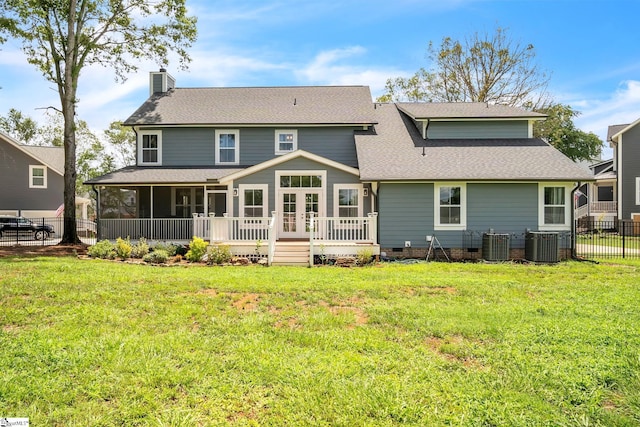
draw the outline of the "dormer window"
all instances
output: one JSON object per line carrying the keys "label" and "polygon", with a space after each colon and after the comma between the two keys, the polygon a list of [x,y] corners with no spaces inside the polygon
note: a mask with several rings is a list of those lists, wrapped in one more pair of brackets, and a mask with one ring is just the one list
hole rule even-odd
{"label": "dormer window", "polygon": [[140,165],[162,165],[162,135],[161,131],[140,131],[138,135],[139,140],[138,163]]}
{"label": "dormer window", "polygon": [[275,130],[275,155],[281,155],[286,154],[297,150],[297,130]]}

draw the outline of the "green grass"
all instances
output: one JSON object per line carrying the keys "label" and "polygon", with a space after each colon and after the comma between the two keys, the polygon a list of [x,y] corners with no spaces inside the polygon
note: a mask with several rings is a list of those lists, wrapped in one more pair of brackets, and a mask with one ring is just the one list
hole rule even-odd
{"label": "green grass", "polygon": [[631,426],[640,424],[640,261],[617,264],[565,263],[554,266],[506,264],[444,264],[386,265],[364,268],[160,267],[68,258],[0,258],[0,417],[29,417],[32,425],[89,426],[297,425],[330,426],[391,425],[440,426]]}
{"label": "green grass", "polygon": [[577,236],[577,243],[589,245],[613,247],[619,248],[624,247],[631,249],[640,249],[640,238],[635,236],[627,236],[623,237],[617,234],[609,233],[596,233],[592,234],[582,234]]}

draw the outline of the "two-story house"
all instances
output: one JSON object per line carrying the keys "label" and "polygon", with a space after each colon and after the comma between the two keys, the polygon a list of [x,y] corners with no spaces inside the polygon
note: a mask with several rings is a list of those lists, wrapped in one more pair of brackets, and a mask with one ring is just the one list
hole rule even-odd
{"label": "two-story house", "polygon": [[[177,88],[174,79],[164,70],[150,74],[150,98],[124,122],[137,133],[137,164],[89,181],[96,189],[100,203],[102,237],[113,238],[124,236],[167,239],[190,238],[192,232],[216,241],[255,247],[255,240],[300,242],[301,246],[318,245],[326,255],[351,254],[368,245],[374,250],[413,256],[424,255],[429,242],[425,236],[436,236],[452,255],[463,256],[465,232],[497,231],[522,234],[527,230],[571,231],[572,192],[578,181],[590,179],[590,175],[544,141],[532,138],[532,121],[545,119],[543,115],[509,107],[473,103],[449,104],[413,103],[385,104],[373,103],[367,86],[216,88]],[[112,207],[130,198],[127,218],[105,218],[123,211]]]}
{"label": "two-story house", "polygon": [[31,146],[22,144],[6,134],[0,132],[0,214],[9,215],[20,215],[30,217],[54,217],[56,211],[62,203],[64,184],[63,178],[64,164],[64,152],[62,148],[56,147]]}

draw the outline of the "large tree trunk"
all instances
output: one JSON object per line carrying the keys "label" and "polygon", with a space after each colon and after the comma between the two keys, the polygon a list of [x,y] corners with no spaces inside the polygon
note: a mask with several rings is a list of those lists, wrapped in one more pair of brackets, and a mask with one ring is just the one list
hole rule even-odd
{"label": "large tree trunk", "polygon": [[76,0],[70,0],[67,24],[67,46],[64,59],[64,78],[63,87],[59,89],[64,120],[64,146],[65,156],[64,179],[64,232],[60,244],[74,244],[81,243],[77,233],[75,204],[76,182],[76,153],[75,130],[75,108],[77,85],[79,74],[76,70],[77,66],[77,56],[75,32],[76,18]]}

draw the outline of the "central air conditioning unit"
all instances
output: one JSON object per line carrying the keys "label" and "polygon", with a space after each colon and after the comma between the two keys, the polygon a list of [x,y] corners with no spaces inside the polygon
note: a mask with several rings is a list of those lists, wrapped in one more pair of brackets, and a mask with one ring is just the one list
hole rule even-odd
{"label": "central air conditioning unit", "polygon": [[489,261],[505,261],[509,260],[510,246],[510,234],[483,233],[482,254],[482,259]]}
{"label": "central air conditioning unit", "polygon": [[559,234],[556,232],[527,232],[525,238],[525,259],[532,262],[549,263],[555,263],[559,262]]}

